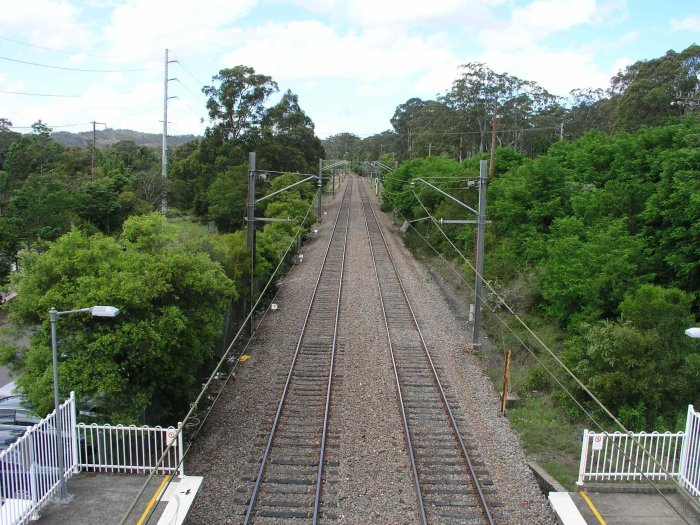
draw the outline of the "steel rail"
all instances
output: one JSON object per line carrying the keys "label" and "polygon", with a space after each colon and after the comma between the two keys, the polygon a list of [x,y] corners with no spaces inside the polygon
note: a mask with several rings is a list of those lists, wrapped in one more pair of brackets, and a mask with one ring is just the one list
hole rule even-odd
{"label": "steel rail", "polygon": [[[332,387],[332,379],[334,371],[335,351],[337,344],[337,338],[340,310],[340,304],[342,292],[348,234],[350,218],[350,212],[349,207],[352,194],[352,180],[346,187],[346,192],[349,191],[348,204],[348,211],[344,234],[343,249],[335,316],[328,380],[324,413],[324,419],[321,444],[314,505],[313,525],[317,525],[319,514],[320,498],[324,460],[330,411],[330,406]],[[344,194],[341,209],[345,199]]]}
{"label": "steel rail", "polygon": [[382,312],[393,369],[397,390],[401,415],[404,428],[404,434],[407,444],[418,502],[420,516],[422,525],[428,525],[423,494],[420,484],[413,445],[406,414],[405,405],[403,399],[394,351],[394,346],[391,339],[387,318],[384,299],[377,267],[377,261],[370,233],[367,215],[364,204],[366,195],[363,185],[360,190],[363,206],[363,210],[365,214],[365,222],[372,260],[375,268],[375,275],[377,282],[377,286],[380,298],[380,304]]}
{"label": "steel rail", "polygon": [[[396,269],[396,265],[392,256],[373,207],[367,195],[365,188],[361,185],[361,197],[364,211],[367,218],[365,204],[369,207],[386,250],[398,283],[418,334],[426,357],[428,361],[441,398],[448,415],[455,436],[459,443],[463,457],[467,465],[469,474],[477,493],[479,503],[485,515],[489,525],[494,525],[494,521],[483,491],[461,433],[458,428],[456,420],[434,365],[433,361],[402,282]],[[398,388],[402,415],[404,421],[405,431],[410,452],[412,465],[418,491],[420,492],[420,482],[418,478],[409,432],[402,395],[397,372],[384,304],[382,299],[382,310],[387,330],[387,334],[392,354],[392,361]],[[425,515],[422,493],[418,496],[423,524],[427,523]],[[370,240],[376,272],[377,266],[376,259],[374,259],[374,249]],[[379,277],[377,273],[378,284],[379,286]],[[382,296],[380,286],[380,298]]]}
{"label": "steel rail", "polygon": [[[290,367],[275,415],[270,433],[256,479],[244,520],[243,525],[248,525],[253,515],[253,511],[264,473],[265,467],[268,462],[274,439],[281,417],[297,360],[308,324],[312,309],[314,305],[321,280],[328,258],[340,217],[345,208],[349,208],[349,203],[352,192],[352,186],[348,183],[332,229],[328,244],[303,323],[300,335],[297,342]],[[330,401],[330,391],[332,384],[333,366],[335,353],[338,318],[338,311],[336,316],[331,354],[331,368],[329,374],[324,421],[323,436],[320,454],[319,473],[317,479],[317,485],[314,504],[314,523],[316,525],[320,503],[320,480],[322,476],[323,460],[325,453],[326,439]],[[347,234],[350,214],[348,209],[343,247],[343,268],[347,243]],[[339,288],[337,308],[340,304],[340,290]],[[342,269],[339,280],[342,288]]]}

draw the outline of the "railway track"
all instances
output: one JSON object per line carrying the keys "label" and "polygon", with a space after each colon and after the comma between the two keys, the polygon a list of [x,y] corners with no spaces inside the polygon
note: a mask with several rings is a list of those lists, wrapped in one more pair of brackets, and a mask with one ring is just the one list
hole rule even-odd
{"label": "railway track", "polygon": [[368,237],[373,256],[385,327],[392,360],[400,407],[418,502],[419,518],[422,524],[482,524],[495,525],[496,521],[487,489],[480,478],[479,468],[470,456],[469,447],[457,424],[457,419],[439,377],[386,243],[375,213],[363,184],[360,183],[360,196],[366,219]]}
{"label": "railway track", "polygon": [[311,522],[315,525],[324,514],[323,501],[324,467],[327,463],[327,444],[335,359],[338,342],[338,330],[353,181],[347,185],[295,350],[255,480],[243,524],[261,523]]}

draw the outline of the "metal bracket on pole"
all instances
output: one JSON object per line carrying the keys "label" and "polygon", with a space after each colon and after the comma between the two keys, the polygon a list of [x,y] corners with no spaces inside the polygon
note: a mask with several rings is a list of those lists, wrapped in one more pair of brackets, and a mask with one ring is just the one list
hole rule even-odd
{"label": "metal bracket on pole", "polygon": [[440,219],[439,224],[477,224],[477,234],[475,279],[474,322],[474,328],[472,342],[474,346],[480,346],[481,305],[482,301],[484,246],[485,225],[491,222],[486,220],[486,189],[487,183],[488,161],[482,160],[480,163],[480,172],[478,180],[479,196],[478,210],[476,210],[437,187],[421,178],[416,178],[411,181],[412,186],[418,181],[427,186],[471,212],[477,215],[477,220]]}
{"label": "metal bracket on pole", "polygon": [[[440,225],[447,224],[479,224],[479,220],[458,220],[444,219],[440,218],[439,221]],[[488,221],[485,221],[486,224],[490,224],[492,222],[487,220]]]}

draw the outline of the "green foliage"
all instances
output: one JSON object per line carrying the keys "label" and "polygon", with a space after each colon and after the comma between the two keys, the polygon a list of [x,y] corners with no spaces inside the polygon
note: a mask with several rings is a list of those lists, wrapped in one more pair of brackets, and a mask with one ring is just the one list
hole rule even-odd
{"label": "green foliage", "polygon": [[249,130],[253,128],[262,120],[264,111],[264,103],[271,94],[279,89],[277,85],[269,76],[256,74],[253,68],[240,65],[233,68],[222,69],[212,80],[219,86],[204,86],[203,91],[208,98],[207,107],[211,121],[215,123],[217,132],[229,139],[236,139]]}
{"label": "green foliage", "polygon": [[50,307],[66,310],[97,304],[111,304],[121,309],[120,315],[114,320],[98,320],[85,315],[72,315],[59,318],[58,326],[60,362],[59,369],[62,396],[74,389],[80,399],[100,399],[106,414],[113,420],[121,422],[151,420],[160,422],[173,420],[190,399],[195,385],[193,372],[211,357],[214,345],[220,336],[222,319],[230,298],[236,294],[233,284],[205,253],[187,250],[175,243],[173,233],[161,216],[132,217],[124,224],[124,235],[121,242],[99,234],[89,236],[75,230],[58,239],[45,253],[28,255],[25,260],[25,273],[17,281],[18,297],[11,305],[12,318],[25,325],[40,324],[42,329],[32,338],[30,349],[13,355],[23,374],[17,381],[40,412],[48,412],[52,405],[51,357],[48,312]]}
{"label": "green foliage", "polygon": [[[583,326],[580,335],[568,339],[564,356],[566,362],[608,409],[618,416],[622,423],[634,430],[662,430],[676,426],[678,412],[688,404],[698,402],[700,395],[698,380],[700,376],[700,345],[683,335],[683,330],[693,323],[694,318],[691,312],[692,296],[677,289],[668,289],[653,285],[643,285],[626,295],[619,307],[621,314],[621,321],[603,321]],[[579,400],[595,409],[584,395]]]}
{"label": "green foliage", "polygon": [[551,318],[555,319],[563,326],[582,321],[592,321],[613,316],[626,291],[651,277],[644,273],[644,241],[636,236],[629,235],[625,220],[615,219],[600,222],[594,227],[586,228],[582,220],[575,218],[566,218],[555,221],[547,241],[547,253],[540,285],[547,312]]}
{"label": "green foliage", "polygon": [[694,44],[681,52],[669,51],[662,57],[646,61],[639,61],[626,68],[612,79],[612,93],[619,93],[614,124],[614,128],[619,129],[634,130],[643,125],[661,125],[671,116],[679,114],[678,107],[674,104],[676,93],[680,92],[685,93],[693,91],[698,87],[698,71],[700,67],[700,46]]}
{"label": "green foliage", "polygon": [[33,174],[29,176],[20,189],[15,191],[8,205],[8,214],[16,228],[22,232],[23,236],[31,240],[53,240],[69,230],[75,219],[75,195],[71,190],[68,180],[63,176],[48,174]]}
{"label": "green foliage", "polygon": [[209,219],[214,221],[220,231],[229,232],[241,227],[245,217],[247,190],[248,185],[247,178],[247,166],[237,166],[217,175],[209,188],[207,196]]}

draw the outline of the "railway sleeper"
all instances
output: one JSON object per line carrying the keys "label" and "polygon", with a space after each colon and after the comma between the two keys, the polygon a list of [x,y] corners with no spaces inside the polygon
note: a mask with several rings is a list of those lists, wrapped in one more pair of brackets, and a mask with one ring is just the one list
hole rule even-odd
{"label": "railway sleeper", "polygon": [[427,503],[432,507],[466,507],[468,508],[479,507],[479,504],[475,496],[472,493],[471,497],[466,498],[466,497],[460,500],[452,498],[446,499],[430,499]]}

